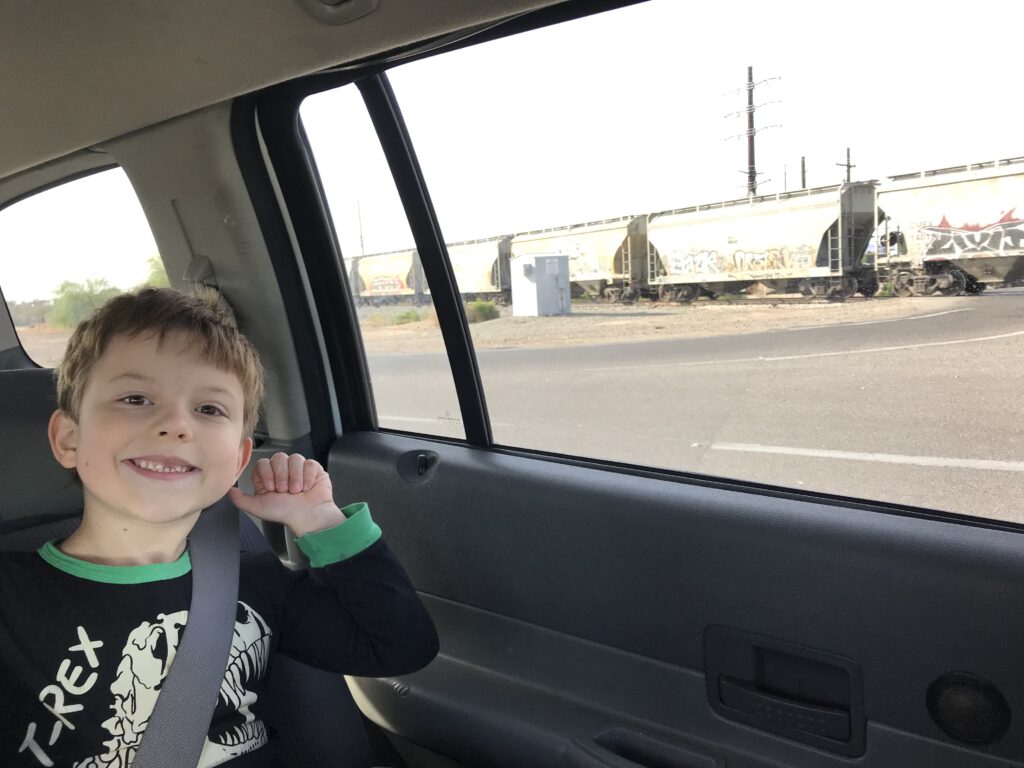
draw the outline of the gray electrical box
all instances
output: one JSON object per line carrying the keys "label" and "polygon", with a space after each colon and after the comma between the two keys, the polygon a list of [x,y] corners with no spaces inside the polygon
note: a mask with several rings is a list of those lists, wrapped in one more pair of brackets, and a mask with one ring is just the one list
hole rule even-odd
{"label": "gray electrical box", "polygon": [[569,266],[567,255],[524,255],[511,257],[511,280],[513,311],[513,316],[541,316],[562,315],[571,313]]}

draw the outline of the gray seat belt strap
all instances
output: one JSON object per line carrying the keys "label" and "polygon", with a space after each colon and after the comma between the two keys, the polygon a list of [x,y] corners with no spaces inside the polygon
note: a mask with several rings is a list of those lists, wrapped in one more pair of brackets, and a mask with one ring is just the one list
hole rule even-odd
{"label": "gray seat belt strap", "polygon": [[188,549],[191,562],[192,587],[191,602],[184,634],[164,680],[152,714],[130,768],[192,768],[197,765],[207,736],[225,672],[233,637],[238,597],[239,565],[239,514],[226,496],[201,514],[189,537]]}

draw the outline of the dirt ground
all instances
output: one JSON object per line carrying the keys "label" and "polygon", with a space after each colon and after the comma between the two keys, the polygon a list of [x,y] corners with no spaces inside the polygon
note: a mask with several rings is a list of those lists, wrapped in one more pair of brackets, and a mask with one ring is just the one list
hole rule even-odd
{"label": "dirt ground", "polygon": [[[604,344],[638,340],[675,339],[751,333],[799,327],[878,321],[945,311],[971,299],[961,298],[921,297],[902,299],[879,298],[865,301],[799,304],[750,302],[722,303],[703,300],[690,305],[671,305],[643,302],[633,305],[615,305],[592,303],[573,303],[571,315],[551,317],[513,317],[509,307],[501,307],[501,318],[470,325],[474,346],[479,349],[557,347]],[[359,312],[365,345],[369,354],[422,353],[443,351],[443,343],[430,307],[422,307],[417,310],[423,320],[399,325],[391,324],[393,318],[409,311],[409,307],[361,308]]]}
{"label": "dirt ground", "polygon": [[[946,311],[970,298],[919,298],[801,304],[749,302],[723,303],[702,300],[691,305],[671,305],[643,302],[631,306],[574,302],[571,315],[552,317],[513,317],[510,307],[501,307],[501,318],[470,325],[474,345],[480,349],[557,347],[604,344],[627,341],[684,338],[740,334],[799,327],[875,321]],[[391,354],[443,352],[443,342],[430,306],[417,308],[420,321],[393,325],[394,319],[413,308],[400,307],[362,308],[358,312],[368,354]],[[44,366],[53,366],[61,360],[71,330],[45,325],[17,328],[21,342],[32,359]]]}

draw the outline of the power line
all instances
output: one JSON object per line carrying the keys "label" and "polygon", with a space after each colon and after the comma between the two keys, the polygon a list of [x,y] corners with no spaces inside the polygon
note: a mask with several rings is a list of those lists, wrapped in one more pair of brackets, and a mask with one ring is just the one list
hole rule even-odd
{"label": "power line", "polygon": [[781,80],[777,76],[755,82],[753,78],[753,67],[748,65],[747,82],[745,89],[747,93],[747,104],[746,109],[724,116],[728,118],[745,114],[747,118],[747,132],[728,138],[738,138],[745,135],[747,140],[748,158],[747,170],[745,172],[747,176],[747,192],[750,197],[757,194],[757,176],[761,175],[756,171],[754,137],[759,131],[782,126],[778,125],[771,125],[760,128],[755,128],[754,117],[756,111],[769,104],[778,103],[778,101],[767,102],[754,106],[754,91],[756,87],[773,80]]}

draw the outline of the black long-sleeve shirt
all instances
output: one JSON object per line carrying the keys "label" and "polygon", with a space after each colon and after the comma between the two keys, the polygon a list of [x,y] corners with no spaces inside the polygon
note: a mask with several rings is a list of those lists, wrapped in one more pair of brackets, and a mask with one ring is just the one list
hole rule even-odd
{"label": "black long-sleeve shirt", "polygon": [[[127,567],[98,565],[71,558],[50,542],[34,553],[0,553],[0,765],[26,767],[129,768],[186,625],[191,596],[190,564],[187,552],[175,563]],[[271,765],[263,713],[264,682],[271,654],[280,653],[324,670],[359,676],[387,676],[408,673],[425,666],[437,653],[437,637],[431,621],[402,568],[385,545],[364,504],[344,508],[348,520],[335,528],[298,539],[314,567],[308,571],[289,571],[272,553],[242,554],[234,642],[199,767],[254,768]]]}

